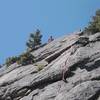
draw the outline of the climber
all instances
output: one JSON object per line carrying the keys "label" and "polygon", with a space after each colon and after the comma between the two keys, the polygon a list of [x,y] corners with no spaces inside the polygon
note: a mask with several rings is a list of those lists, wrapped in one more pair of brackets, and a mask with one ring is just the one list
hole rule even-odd
{"label": "climber", "polygon": [[48,43],[52,42],[54,40],[52,36],[50,36],[48,40]]}

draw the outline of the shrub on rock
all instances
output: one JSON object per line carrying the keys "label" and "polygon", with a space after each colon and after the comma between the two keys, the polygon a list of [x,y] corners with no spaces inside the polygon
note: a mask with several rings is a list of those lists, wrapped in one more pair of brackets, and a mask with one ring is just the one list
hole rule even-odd
{"label": "shrub on rock", "polygon": [[16,62],[21,65],[26,65],[34,63],[34,57],[31,53],[30,55],[30,52],[25,52],[27,53],[24,53],[19,56],[19,60]]}
{"label": "shrub on rock", "polygon": [[19,57],[15,56],[7,58],[5,63],[7,66],[7,67],[11,65],[12,64],[16,63],[18,61]]}

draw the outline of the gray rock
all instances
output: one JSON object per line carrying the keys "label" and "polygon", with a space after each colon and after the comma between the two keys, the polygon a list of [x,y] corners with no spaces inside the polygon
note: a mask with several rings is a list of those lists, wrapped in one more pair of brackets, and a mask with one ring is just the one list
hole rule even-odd
{"label": "gray rock", "polygon": [[94,100],[98,98],[95,97],[96,93],[100,91],[100,81],[86,81],[88,82],[84,82],[78,85],[73,88],[68,92],[62,93],[58,95],[55,99],[56,100],[90,100],[88,99]]}
{"label": "gray rock", "polygon": [[100,32],[97,33],[93,35],[90,35],[89,38],[90,43],[91,42],[100,41]]}
{"label": "gray rock", "polygon": [[[17,65],[16,63],[12,65],[0,73],[0,100],[51,100],[99,100],[100,92],[100,44],[99,37],[100,37],[99,33],[93,34],[95,35],[85,36],[80,36],[78,32],[78,34],[74,34],[69,36],[65,36],[56,40],[53,41],[45,46],[41,47],[37,50],[31,52],[36,58],[37,62],[36,63],[32,65],[22,66]],[[62,81],[63,73],[65,78],[66,81]],[[42,67],[41,71],[37,68]]]}

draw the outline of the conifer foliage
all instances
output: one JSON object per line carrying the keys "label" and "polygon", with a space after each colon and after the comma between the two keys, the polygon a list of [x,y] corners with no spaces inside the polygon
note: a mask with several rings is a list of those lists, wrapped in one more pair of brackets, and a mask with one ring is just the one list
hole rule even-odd
{"label": "conifer foliage", "polygon": [[30,52],[26,52],[20,55],[18,60],[17,61],[18,64],[24,66],[24,65],[33,64],[34,62],[34,57]]}
{"label": "conifer foliage", "polygon": [[8,67],[12,64],[16,63],[19,59],[20,58],[16,56],[12,56],[12,57],[7,58],[5,63],[7,66]]}
{"label": "conifer foliage", "polygon": [[27,47],[31,49],[33,49],[40,46],[41,44],[41,40],[42,36],[40,30],[37,29],[35,33],[31,33],[28,41],[26,44]]}
{"label": "conifer foliage", "polygon": [[7,58],[5,63],[7,66],[8,67],[13,64],[16,63],[23,66],[26,65],[35,63],[34,62],[34,57],[30,52],[26,52],[24,53],[20,54],[22,55],[16,56],[15,56]]}
{"label": "conifer foliage", "polygon": [[85,28],[84,33],[93,34],[97,32],[100,32],[100,10],[99,8],[96,12],[95,16],[93,16],[91,21],[89,23],[88,27]]}

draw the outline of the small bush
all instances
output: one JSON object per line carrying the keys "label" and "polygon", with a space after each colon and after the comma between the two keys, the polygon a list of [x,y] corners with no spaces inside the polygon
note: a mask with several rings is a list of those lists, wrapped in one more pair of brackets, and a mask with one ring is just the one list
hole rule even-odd
{"label": "small bush", "polygon": [[21,65],[26,65],[34,63],[34,56],[32,55],[28,52],[24,53],[19,56],[19,60],[16,62]]}
{"label": "small bush", "polygon": [[41,71],[44,67],[44,65],[40,64],[36,64],[38,72],[39,71]]}
{"label": "small bush", "polygon": [[7,58],[5,63],[7,66],[8,67],[12,64],[16,63],[22,65],[26,65],[34,63],[34,56],[29,53],[31,52],[28,52],[24,53],[17,57],[17,56]]}
{"label": "small bush", "polygon": [[13,56],[15,57],[11,57],[7,58],[5,63],[7,66],[7,67],[11,65],[12,64],[16,63],[19,58],[20,57]]}

